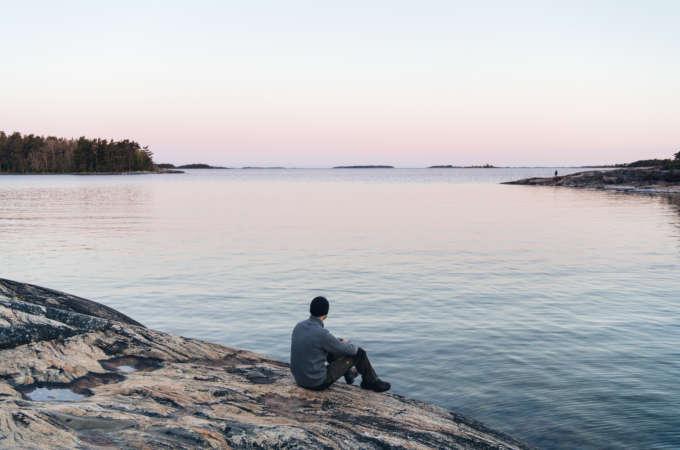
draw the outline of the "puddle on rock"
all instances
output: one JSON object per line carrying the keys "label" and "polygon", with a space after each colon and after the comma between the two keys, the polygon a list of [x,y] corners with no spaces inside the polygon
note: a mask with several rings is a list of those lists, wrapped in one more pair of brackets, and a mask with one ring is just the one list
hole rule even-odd
{"label": "puddle on rock", "polygon": [[105,360],[101,360],[99,361],[102,367],[107,370],[124,373],[132,373],[138,371],[148,371],[155,370],[161,367],[162,365],[161,361],[157,359],[133,356],[123,356]]}
{"label": "puddle on rock", "polygon": [[53,402],[71,402],[78,401],[90,396],[94,395],[92,388],[105,384],[117,383],[125,380],[125,376],[118,373],[90,373],[69,383],[52,383],[40,382],[30,385],[24,385],[15,387],[26,399],[34,401]]}
{"label": "puddle on rock", "polygon": [[87,395],[74,392],[74,391],[67,387],[35,387],[23,392],[24,396],[30,400],[34,401],[49,402],[72,402],[81,400],[87,397]]}

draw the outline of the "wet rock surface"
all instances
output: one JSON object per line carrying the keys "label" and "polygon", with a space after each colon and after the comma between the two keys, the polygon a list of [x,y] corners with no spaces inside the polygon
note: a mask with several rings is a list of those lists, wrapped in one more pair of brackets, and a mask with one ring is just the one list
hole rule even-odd
{"label": "wet rock surface", "polygon": [[543,178],[537,177],[502,183],[502,184],[545,186],[563,186],[568,187],[612,190],[633,193],[675,195],[680,194],[680,169],[647,168],[641,167],[639,168],[627,168],[608,170],[585,171],[562,176],[547,177]]}
{"label": "wet rock surface", "polygon": [[[522,444],[507,436],[438,407],[390,394],[377,394],[340,383],[325,392],[302,390],[292,382],[287,365],[250,352],[171,335],[148,329],[128,317],[97,303],[51,290],[0,279],[0,448],[13,448],[383,448],[525,448]],[[31,400],[31,393],[38,391],[46,396]]]}

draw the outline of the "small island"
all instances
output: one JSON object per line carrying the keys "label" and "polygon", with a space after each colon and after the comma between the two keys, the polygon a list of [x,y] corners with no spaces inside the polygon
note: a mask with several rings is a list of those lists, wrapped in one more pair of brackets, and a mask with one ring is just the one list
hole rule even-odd
{"label": "small island", "polygon": [[230,169],[229,167],[217,166],[213,166],[203,163],[195,163],[177,166],[173,164],[169,163],[162,163],[155,166],[162,169]]}
{"label": "small island", "polygon": [[336,166],[332,168],[334,169],[394,169],[394,166],[388,165],[344,165],[342,166]]}
{"label": "small island", "polygon": [[610,190],[633,193],[680,195],[680,151],[674,155],[674,159],[655,159],[641,160],[626,164],[617,164],[610,169],[600,170],[584,171],[562,176],[556,175],[552,177],[536,177],[507,182],[502,184],[517,185],[548,186],[562,186],[576,188],[585,188]]}
{"label": "small island", "polygon": [[434,169],[479,169],[481,168],[486,169],[491,168],[495,168],[497,167],[490,164],[485,164],[483,165],[472,165],[466,166],[444,165],[436,165],[430,166],[427,168]]}
{"label": "small island", "polygon": [[181,165],[176,168],[181,169],[229,169],[228,167],[218,166],[212,166],[207,164],[201,163],[193,163],[191,164]]}

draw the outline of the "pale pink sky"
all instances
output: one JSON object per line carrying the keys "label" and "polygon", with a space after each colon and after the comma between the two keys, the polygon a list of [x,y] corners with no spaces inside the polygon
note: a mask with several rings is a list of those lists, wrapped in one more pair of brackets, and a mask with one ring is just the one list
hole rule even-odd
{"label": "pale pink sky", "polygon": [[210,2],[166,2],[139,7],[135,1],[106,6],[77,1],[55,6],[50,2],[28,2],[6,8],[0,19],[0,41],[5,43],[0,74],[0,130],[43,134],[131,138],[151,147],[158,162],[204,162],[234,166],[247,165],[324,166],[355,163],[383,163],[404,166],[492,163],[496,165],[618,163],[647,157],[667,157],[680,149],[680,33],[677,29],[680,3],[668,1],[634,2],[563,2],[562,6],[546,6],[546,2],[447,2],[344,2],[332,6],[300,1],[282,3],[263,1],[227,5]]}

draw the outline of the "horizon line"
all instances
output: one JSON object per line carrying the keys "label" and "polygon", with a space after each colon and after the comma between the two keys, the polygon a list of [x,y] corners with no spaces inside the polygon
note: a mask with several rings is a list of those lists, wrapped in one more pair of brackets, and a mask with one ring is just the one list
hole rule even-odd
{"label": "horizon line", "polygon": [[215,165],[204,163],[189,163],[185,164],[159,163],[155,165],[164,164],[173,164],[177,169],[187,165],[196,164],[205,164],[211,166],[208,168],[185,168],[185,170],[272,170],[299,169],[317,169],[321,170],[326,169],[361,170],[376,169],[384,170],[393,169],[491,169],[536,168],[613,168],[627,163],[605,164],[570,164],[548,165],[505,165],[486,167],[479,165],[473,165],[463,166],[453,165],[446,167],[448,165],[418,166],[396,166],[385,164],[358,164],[330,166],[279,166],[273,165],[261,166],[251,165],[243,166]]}

